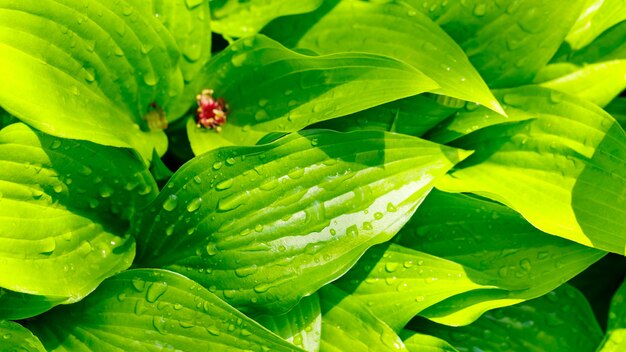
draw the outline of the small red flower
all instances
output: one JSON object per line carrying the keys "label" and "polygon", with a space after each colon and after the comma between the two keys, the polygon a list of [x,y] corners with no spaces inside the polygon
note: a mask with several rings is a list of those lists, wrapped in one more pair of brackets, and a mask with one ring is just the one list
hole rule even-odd
{"label": "small red flower", "polygon": [[226,123],[228,110],[228,106],[223,98],[214,99],[213,95],[214,91],[210,89],[205,89],[196,97],[198,106],[196,113],[196,117],[197,127],[203,127],[209,129],[214,129],[218,132],[221,132],[221,127]]}

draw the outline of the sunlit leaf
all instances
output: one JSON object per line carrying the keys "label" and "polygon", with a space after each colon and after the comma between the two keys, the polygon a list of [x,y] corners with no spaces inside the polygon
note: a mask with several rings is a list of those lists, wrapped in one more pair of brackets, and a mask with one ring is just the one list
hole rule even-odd
{"label": "sunlit leaf", "polygon": [[215,98],[223,97],[229,106],[228,119],[219,134],[214,130],[197,127],[191,119],[187,126],[191,145],[196,155],[223,145],[252,145],[269,132],[288,132],[297,131],[312,123],[354,113],[381,104],[414,95],[437,88],[434,82],[416,69],[401,62],[381,56],[357,53],[322,56],[305,56],[287,49],[269,38],[261,35],[242,39],[230,46],[212,59],[204,69],[209,78],[205,87],[215,90]]}
{"label": "sunlit leaf", "polygon": [[140,269],[123,272],[104,281],[95,292],[79,303],[72,305],[58,307],[29,322],[27,326],[34,331],[49,351],[131,351],[165,349],[183,351],[301,351],[233,308],[208,291],[184,276],[164,270]]}
{"label": "sunlit leaf", "polygon": [[458,351],[447,342],[443,340],[433,336],[422,334],[409,330],[402,330],[400,336],[407,349],[411,352],[456,352]]}
{"label": "sunlit leaf", "polygon": [[[513,123],[502,123],[483,128],[454,141],[452,145],[467,149],[476,149],[476,153],[443,179],[437,186],[441,189],[452,192],[472,192],[501,202],[520,212],[527,220],[542,231],[599,249],[624,254],[626,243],[626,178],[626,133],[612,117],[596,106],[566,94],[539,87],[525,87],[518,89],[499,91],[499,95],[509,107],[507,111],[512,120],[524,120]],[[461,113],[452,119],[461,121],[466,117]]]}
{"label": "sunlit leaf", "polygon": [[566,37],[566,41],[572,48],[576,50],[581,48],[592,42],[596,38],[606,30],[618,23],[626,20],[626,1],[622,0],[588,0],[580,16]]}
{"label": "sunlit leaf", "polygon": [[433,92],[460,99],[479,103],[498,112],[502,112],[500,105],[490,92],[480,76],[472,66],[461,48],[442,30],[426,16],[407,5],[394,3],[378,4],[369,2],[328,0],[316,11],[308,14],[286,17],[273,22],[263,32],[289,47],[305,48],[321,54],[344,52],[366,52],[388,56],[410,64],[435,81],[441,87]]}
{"label": "sunlit leaf", "polygon": [[272,144],[250,147],[233,147],[217,149],[195,158],[176,173],[144,216],[138,220],[134,232],[139,240],[137,264],[150,267],[161,267],[183,273],[211,290],[239,309],[280,314],[294,306],[300,299],[340,276],[351,267],[367,248],[390,239],[410,217],[424,197],[431,189],[433,182],[470,153],[432,143],[413,137],[376,131],[342,133],[320,130],[310,130],[297,134],[292,134]]}
{"label": "sunlit leaf", "polygon": [[[0,215],[4,219],[0,223],[0,286],[19,293],[52,296],[42,304],[61,301],[72,302],[80,299],[90,292],[106,277],[129,267],[134,256],[135,241],[126,234],[129,226],[129,219],[156,196],[156,184],[138,156],[129,150],[103,146],[84,141],[66,140],[48,136],[18,122],[0,130]],[[24,314],[19,306],[13,306],[13,314]],[[23,297],[31,305],[33,298]],[[16,302],[17,297],[13,296],[8,302]],[[29,306],[24,309],[40,309]]]}

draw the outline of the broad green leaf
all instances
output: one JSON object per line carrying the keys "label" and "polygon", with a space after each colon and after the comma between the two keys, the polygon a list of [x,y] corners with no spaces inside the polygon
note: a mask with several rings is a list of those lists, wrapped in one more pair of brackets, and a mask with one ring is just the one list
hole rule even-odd
{"label": "broad green leaf", "polygon": [[354,114],[321,122],[310,126],[313,128],[323,128],[336,130],[344,132],[356,130],[379,130],[395,132],[416,136],[421,136],[443,120],[451,115],[459,108],[446,106],[429,96],[418,95],[411,97],[398,100],[371,108]]}
{"label": "broad green leaf", "polygon": [[353,53],[322,56],[305,56],[285,48],[278,43],[264,36],[259,35],[239,40],[213,58],[204,70],[210,78],[206,83],[206,87],[214,89],[216,97],[224,97],[229,106],[228,121],[219,134],[212,130],[196,128],[192,120],[188,124],[188,131],[192,148],[197,155],[223,145],[252,145],[269,132],[293,132],[313,123],[357,112],[374,106],[421,93],[437,88],[434,82],[416,69],[401,62],[388,58],[369,54]]}
{"label": "broad green leaf", "polygon": [[567,51],[558,59],[568,61],[580,64],[622,59],[626,59],[626,21],[623,21],[604,32],[596,39],[588,45],[576,51]]}
{"label": "broad green leaf", "polygon": [[542,82],[538,82],[541,86],[568,93],[596,104],[602,107],[608,104],[626,88],[626,60],[612,60],[583,66],[574,71],[557,78]]}
{"label": "broad green leaf", "polygon": [[42,341],[48,351],[149,351],[163,349],[181,351],[302,351],[272,333],[221,300],[210,292],[184,276],[164,270],[148,269],[137,269],[123,272],[106,280],[90,295],[78,304],[58,307],[26,324]]}
{"label": "broad green leaf", "polygon": [[611,301],[609,316],[606,335],[601,345],[598,349],[599,352],[613,352],[622,351],[626,346],[626,305],[625,301],[626,291],[626,282],[623,282],[614,295]]}
{"label": "broad green leaf", "polygon": [[[624,254],[626,243],[626,216],[626,133],[612,117],[595,105],[565,94],[539,87],[524,87],[497,92],[510,107],[506,112],[514,119],[519,116],[532,118],[515,123],[495,125],[480,129],[454,142],[454,146],[467,149],[477,149],[476,153],[438,183],[438,188],[451,192],[471,192],[502,202],[519,212],[531,223],[542,231],[599,249]],[[454,117],[462,120],[462,115]]]}
{"label": "broad green leaf", "polygon": [[314,10],[320,6],[323,0],[251,0],[247,1],[229,0],[211,0],[211,8],[214,31],[225,36],[236,37],[241,37],[252,34],[257,33],[261,28],[274,19],[282,16],[305,13]]}
{"label": "broad green leaf", "polygon": [[581,48],[592,42],[596,38],[606,30],[618,23],[626,20],[626,1],[622,0],[587,0],[582,12],[565,39],[572,49],[576,50]]}
{"label": "broad green leaf", "polygon": [[567,6],[557,1],[529,0],[521,1],[499,0],[494,1],[472,0],[404,0],[432,19],[457,42],[465,52],[476,69],[490,86],[495,88],[512,87],[530,83],[537,72],[550,61],[579,15],[585,0],[568,1]]}
{"label": "broad green leaf", "polygon": [[56,297],[33,295],[7,290],[3,288],[0,288],[0,320],[18,320],[33,317],[46,311],[57,305],[61,304],[68,299],[65,297]]}
{"label": "broad green leaf", "polygon": [[0,29],[0,76],[4,77],[0,92],[0,105],[23,121],[45,132],[59,137],[85,140],[118,147],[133,147],[148,161],[155,147],[161,155],[165,150],[167,142],[162,132],[142,132],[140,125],[147,129],[142,117],[146,114],[150,104],[155,102],[166,110],[171,100],[182,93],[183,79],[177,64],[179,53],[173,38],[156,18],[136,11],[132,3],[123,1],[112,7],[105,1],[89,1],[86,7],[82,2],[71,0],[47,0],[36,2],[5,0],[0,2],[0,22],[4,24]]}
{"label": "broad green leaf", "polygon": [[581,293],[569,285],[563,285],[557,289],[539,298],[512,306],[498,309],[485,313],[482,317],[472,324],[464,327],[450,327],[424,321],[416,321],[409,324],[410,328],[419,332],[436,336],[446,340],[460,352],[471,351],[564,351],[593,352],[602,337],[602,332],[595,319],[587,301]]}
{"label": "broad green leaf", "polygon": [[195,158],[180,169],[172,178],[153,204],[137,222],[134,231],[138,241],[138,265],[167,268],[187,275],[243,311],[284,313],[304,297],[345,273],[369,246],[389,240],[410,217],[424,197],[431,189],[433,182],[470,153],[408,136],[374,131],[343,133],[321,130],[308,130],[299,134],[292,134],[271,144],[251,147],[233,147],[217,149]]}
{"label": "broad green leaf", "polygon": [[305,297],[293,308],[288,312],[282,315],[267,315],[256,317],[255,320],[284,339],[305,350],[311,352],[319,352],[320,344],[322,321],[319,298],[316,292],[310,296]]}
{"label": "broad green leaf", "polygon": [[403,351],[408,352],[402,341],[389,326],[377,318],[357,299],[330,284],[320,289],[319,294],[322,313],[322,333],[321,350],[330,352],[357,351]]}
{"label": "broad green leaf", "polygon": [[499,204],[462,195],[433,191],[394,239],[397,244],[387,244],[371,248],[358,263],[334,284],[365,301],[374,314],[398,331],[416,314],[424,315],[439,322],[452,325],[469,324],[487,310],[513,304],[540,296],[562,284],[602,257],[604,253],[560,238],[541,233],[512,210]]}
{"label": "broad green leaf", "polygon": [[10,321],[0,320],[0,345],[4,351],[29,352],[47,352],[37,337],[21,325]]}
{"label": "broad green leaf", "polygon": [[170,33],[176,42],[181,56],[178,62],[185,83],[183,92],[166,105],[168,121],[173,121],[181,117],[195,102],[195,96],[201,92],[205,78],[198,74],[211,56],[211,46],[212,42],[209,0],[158,0],[142,1],[134,0],[136,6],[144,6],[146,15],[156,17]]}
{"label": "broad green leaf", "polygon": [[327,0],[318,10],[309,14],[288,17],[275,21],[263,31],[289,47],[305,48],[321,54],[344,52],[367,52],[391,57],[407,63],[418,69],[436,82],[441,87],[433,92],[460,99],[479,103],[502,114],[502,109],[478,73],[472,66],[461,48],[440,28],[426,16],[407,5],[394,3],[376,4],[370,2]]}
{"label": "broad green leaf", "polygon": [[140,159],[130,150],[102,146],[85,141],[65,140],[43,134],[21,123],[6,126],[0,133],[0,218],[0,287],[27,294],[50,296],[55,302],[63,297],[65,302],[72,302],[80,299],[90,292],[105,278],[129,267],[134,256],[135,246],[134,239],[126,234],[130,219],[157,195],[156,184]]}
{"label": "broad green leaf", "polygon": [[407,349],[411,352],[459,352],[447,342],[443,340],[433,336],[421,334],[410,330],[402,330],[399,336],[401,337]]}

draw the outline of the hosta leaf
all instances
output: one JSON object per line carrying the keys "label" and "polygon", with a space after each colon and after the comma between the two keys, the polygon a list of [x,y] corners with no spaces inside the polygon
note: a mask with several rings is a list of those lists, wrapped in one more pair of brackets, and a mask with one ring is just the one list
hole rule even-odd
{"label": "hosta leaf", "polygon": [[129,150],[102,146],[85,141],[63,140],[43,134],[20,123],[7,126],[0,133],[0,216],[4,219],[0,223],[0,286],[16,292],[49,296],[55,301],[63,297],[66,302],[76,301],[92,291],[103,279],[129,266],[134,256],[134,240],[126,234],[130,218],[156,196],[156,184],[140,159]]}
{"label": "hosta leaf", "polygon": [[312,126],[312,128],[326,128],[346,132],[356,130],[379,130],[395,132],[416,136],[420,136],[457,111],[459,108],[446,106],[429,96],[418,95],[411,97],[398,100],[349,115],[321,122]]}
{"label": "hosta leaf", "polygon": [[487,310],[513,304],[540,296],[562,284],[602,257],[605,253],[568,241],[542,233],[523,220],[517,213],[499,204],[462,195],[433,191],[394,239],[400,245],[394,244],[374,247],[347,273],[334,284],[365,301],[374,313],[398,332],[414,316],[419,313],[440,322],[453,325],[469,324]]}
{"label": "hosta leaf", "polygon": [[305,56],[287,49],[267,37],[260,35],[239,40],[211,60],[204,70],[210,78],[205,85],[215,90],[216,96],[224,97],[230,108],[228,121],[219,134],[212,130],[195,128],[194,122],[188,122],[188,131],[192,147],[196,155],[223,145],[253,145],[268,132],[288,132],[297,131],[312,123],[349,114],[381,104],[434,89],[438,86],[422,73],[408,65],[385,57],[358,53],[321,56]]}
{"label": "hosta leaf", "polygon": [[339,352],[346,351],[408,351],[401,340],[390,327],[373,315],[362,302],[332,285],[328,285],[319,290],[320,301],[322,312],[322,334],[321,351],[335,351]]}
{"label": "hosta leaf", "polygon": [[476,69],[490,86],[495,88],[512,87],[531,82],[534,76],[554,55],[579,15],[585,0],[569,1],[566,7],[557,2],[536,0],[518,1],[501,0],[491,1],[474,0],[462,1],[434,0],[406,0],[406,2],[432,19],[458,43],[465,52]]}
{"label": "hosta leaf", "polygon": [[469,153],[408,136],[372,131],[345,133],[320,130],[310,130],[283,138],[272,144],[250,147],[221,148],[195,158],[176,173],[151,207],[138,222],[134,231],[138,238],[138,263],[145,266],[166,268],[183,273],[211,290],[236,307],[246,311],[269,311],[279,315],[294,306],[301,299],[346,272],[368,247],[391,238],[409,218],[431,187],[433,182]]}
{"label": "hosta leaf", "polygon": [[0,320],[0,345],[4,351],[33,352],[47,352],[37,337],[19,324],[8,321]]}
{"label": "hosta leaf", "polygon": [[565,94],[535,86],[498,92],[511,108],[506,112],[515,119],[520,110],[520,116],[533,118],[521,122],[496,125],[481,129],[454,142],[454,146],[478,150],[473,156],[443,179],[437,186],[444,190],[454,192],[472,192],[501,202],[520,212],[528,221],[543,231],[592,247],[623,254],[626,246],[626,216],[626,133],[612,117],[594,105]]}
{"label": "hosta leaf", "polygon": [[226,36],[241,37],[258,32],[264,26],[272,20],[278,17],[295,14],[299,14],[315,10],[324,0],[300,0],[296,1],[288,0],[253,0],[244,2],[235,0],[212,0],[211,5],[214,31]]}
{"label": "hosta leaf", "polygon": [[580,16],[566,37],[566,42],[575,50],[582,48],[591,42],[603,32],[619,22],[626,20],[626,1],[622,0],[588,0]]}
{"label": "hosta leaf", "polygon": [[264,328],[189,279],[181,275],[163,270],[140,269],[123,272],[104,281],[98,289],[81,302],[73,305],[59,307],[29,322],[27,326],[33,330],[49,351],[132,351],[164,349],[182,351],[302,351]]}
{"label": "hosta leaf", "polygon": [[315,293],[310,296],[305,297],[293,308],[288,312],[282,315],[271,316],[267,315],[256,317],[255,320],[284,339],[305,350],[311,352],[319,352],[320,344],[322,320],[319,299],[318,295]]}
{"label": "hosta leaf", "polygon": [[480,76],[472,66],[460,47],[442,30],[426,16],[406,5],[393,3],[385,4],[375,4],[370,2],[328,0],[316,11],[307,15],[292,16],[277,20],[263,31],[289,47],[305,48],[321,54],[351,51],[356,52],[366,52],[389,56],[412,65],[434,80],[441,87],[433,92],[460,99],[479,103],[498,112],[502,112],[500,105],[490,92]]}
{"label": "hosta leaf", "polygon": [[606,111],[610,113],[620,124],[622,128],[626,128],[626,97],[619,97],[614,100],[608,105],[605,107]]}
{"label": "hosta leaf", "polygon": [[171,99],[182,93],[182,78],[176,62],[179,54],[174,40],[153,15],[148,16],[135,10],[131,3],[124,1],[112,7],[105,1],[92,1],[85,7],[83,2],[68,0],[49,0],[34,2],[3,0],[0,4],[0,22],[4,24],[0,29],[0,75],[4,78],[0,92],[0,105],[23,121],[45,132],[59,137],[89,140],[96,143],[121,147],[133,147],[149,160],[155,147],[162,154],[166,145],[165,135],[158,132],[143,132],[138,125],[147,126],[142,119],[152,101],[165,108]]}
{"label": "hosta leaf", "polygon": [[56,297],[33,295],[7,290],[3,288],[0,288],[0,320],[16,320],[28,318],[35,316],[50,309],[51,308],[66,301],[67,297]]}
{"label": "hosta leaf", "polygon": [[594,351],[601,338],[602,333],[584,296],[574,288],[568,285],[563,285],[557,289],[539,298],[512,306],[498,309],[485,313],[482,317],[472,324],[464,327],[450,327],[424,321],[415,321],[410,324],[410,328],[426,334],[437,336],[449,342],[459,351],[572,351],[589,352]]}
{"label": "hosta leaf", "polygon": [[623,21],[604,32],[596,39],[588,45],[578,50],[570,52],[566,52],[560,59],[565,60],[579,64],[590,63],[621,59],[626,59],[626,21]]}
{"label": "hosta leaf", "polygon": [[459,352],[447,342],[443,340],[433,336],[421,334],[410,330],[402,330],[400,336],[407,349],[411,352]]}
{"label": "hosta leaf", "polygon": [[200,0],[188,1],[178,0],[174,1],[166,0],[135,1],[135,6],[143,5],[146,16],[154,16],[165,26],[176,42],[179,51],[182,55],[178,62],[185,83],[183,93],[172,98],[172,102],[166,105],[168,121],[172,121],[182,116],[195,102],[194,98],[203,88],[204,77],[198,75],[202,68],[211,57],[211,46],[212,42],[209,0]]}
{"label": "hosta leaf", "polygon": [[615,293],[611,301],[608,323],[607,328],[607,333],[598,351],[601,352],[613,352],[622,351],[626,346],[626,305],[625,301],[626,291],[626,283],[624,281]]}
{"label": "hosta leaf", "polygon": [[574,71],[557,78],[543,82],[538,82],[542,86],[571,94],[583,99],[590,101],[600,106],[605,106],[623,91],[626,87],[626,60],[612,60],[583,66]]}

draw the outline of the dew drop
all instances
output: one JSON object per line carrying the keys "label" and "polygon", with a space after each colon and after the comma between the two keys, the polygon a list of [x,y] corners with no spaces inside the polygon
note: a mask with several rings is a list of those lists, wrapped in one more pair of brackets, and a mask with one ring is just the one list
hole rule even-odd
{"label": "dew drop", "polygon": [[54,150],[60,148],[62,144],[62,142],[60,140],[56,139],[55,140],[54,139],[50,145],[50,149]]}
{"label": "dew drop", "polygon": [[194,199],[188,203],[187,208],[186,208],[188,212],[194,212],[199,209],[202,203],[202,198],[201,197]]}
{"label": "dew drop", "polygon": [[396,206],[394,206],[391,202],[389,203],[388,203],[386,208],[388,212],[396,212],[397,210]]}
{"label": "dew drop", "polygon": [[390,273],[391,273],[397,270],[398,268],[398,263],[390,262],[389,262],[385,264],[385,270]]}
{"label": "dew drop", "polygon": [[140,292],[144,291],[146,283],[143,279],[137,277],[133,279],[132,279],[131,283],[133,287],[136,291]]}
{"label": "dew drop", "polygon": [[151,303],[154,303],[167,291],[168,287],[166,283],[154,282],[156,283],[151,284],[148,288],[146,296],[146,300]]}
{"label": "dew drop", "polygon": [[178,203],[178,199],[176,195],[174,194],[170,194],[163,204],[162,206],[164,210],[168,211],[172,211],[175,209],[176,209]]}
{"label": "dew drop", "polygon": [[231,179],[227,179],[223,181],[220,182],[215,186],[217,190],[224,190],[228,189],[232,187],[234,183],[234,182],[232,178]]}
{"label": "dew drop", "polygon": [[223,163],[221,161],[217,161],[213,163],[212,168],[215,170],[220,170],[223,165]]}
{"label": "dew drop", "polygon": [[210,256],[212,256],[216,255],[218,251],[216,246],[215,243],[209,243],[206,247],[207,254]]}
{"label": "dew drop", "polygon": [[254,287],[254,291],[258,293],[262,293],[268,291],[271,286],[268,284],[261,284]]}
{"label": "dew drop", "polygon": [[156,330],[160,333],[162,334],[166,334],[165,324],[166,322],[165,318],[161,316],[161,317],[154,316],[153,319],[153,325]]}
{"label": "dew drop", "polygon": [[109,198],[113,194],[113,190],[110,186],[106,185],[102,185],[100,189],[99,193],[102,198]]}

